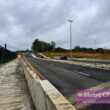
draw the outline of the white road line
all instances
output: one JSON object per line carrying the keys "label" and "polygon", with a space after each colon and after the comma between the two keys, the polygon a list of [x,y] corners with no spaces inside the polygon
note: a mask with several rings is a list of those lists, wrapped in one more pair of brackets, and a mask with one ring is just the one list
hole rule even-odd
{"label": "white road line", "polygon": [[82,72],[77,72],[80,73],[81,75],[88,76],[86,77],[91,76],[89,74]]}

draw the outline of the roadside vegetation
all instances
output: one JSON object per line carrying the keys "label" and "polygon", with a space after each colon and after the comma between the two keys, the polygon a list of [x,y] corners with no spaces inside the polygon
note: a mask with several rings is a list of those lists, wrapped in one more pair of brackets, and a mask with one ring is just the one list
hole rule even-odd
{"label": "roadside vegetation", "polygon": [[[73,51],[72,56],[75,58],[84,58],[97,59],[109,59],[110,61],[110,53],[101,53],[95,52],[91,53],[87,52],[79,52]],[[55,52],[52,51],[48,52],[44,52],[44,56],[45,55],[48,57],[54,58],[55,57],[64,55],[65,56],[70,56],[70,52]]]}
{"label": "roadside vegetation", "polygon": [[16,53],[8,50],[9,49],[3,48],[5,47],[0,46],[0,64],[2,64],[10,61],[14,59],[15,57],[16,59]]}
{"label": "roadside vegetation", "polygon": [[[65,56],[69,57],[70,55],[70,51],[69,49],[65,49],[60,47],[56,47],[55,41],[54,43],[53,41],[49,43],[42,41],[41,41],[37,39],[33,42],[32,47],[32,49],[34,53],[40,52],[47,56],[48,57],[52,58],[56,57]],[[99,59],[110,59],[110,50],[108,49],[99,48],[95,49],[91,48],[88,48],[77,46],[72,50],[72,56],[75,58],[84,58]]]}
{"label": "roadside vegetation", "polygon": [[32,47],[32,51],[35,53],[39,52],[52,51],[54,50],[56,45],[55,42],[52,41],[49,43],[42,41],[41,41],[38,39],[37,39],[33,42]]}

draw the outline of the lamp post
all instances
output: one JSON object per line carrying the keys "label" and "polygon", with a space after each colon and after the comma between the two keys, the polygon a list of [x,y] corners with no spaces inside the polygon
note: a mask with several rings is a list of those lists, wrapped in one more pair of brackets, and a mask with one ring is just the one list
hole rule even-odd
{"label": "lamp post", "polygon": [[70,56],[72,59],[72,26],[73,20],[69,19],[68,21],[70,24]]}

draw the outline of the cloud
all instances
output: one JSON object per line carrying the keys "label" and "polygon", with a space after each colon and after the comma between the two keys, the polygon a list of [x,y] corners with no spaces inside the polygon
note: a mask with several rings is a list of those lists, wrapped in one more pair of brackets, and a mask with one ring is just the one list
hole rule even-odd
{"label": "cloud", "polygon": [[31,47],[31,43],[32,43],[34,39],[38,38],[42,40],[49,41],[55,40],[58,46],[69,48],[69,25],[67,21],[68,17],[74,20],[74,22],[72,25],[73,45],[73,47],[77,45],[79,45],[89,47],[95,47],[94,41],[98,42],[97,43],[96,46],[99,47],[109,48],[110,46],[109,27],[110,29],[110,12],[109,14],[110,6],[110,1],[100,0],[68,0],[70,1],[64,0],[15,0],[0,0],[0,14],[1,12],[0,19],[0,44],[8,43],[8,48],[15,50],[20,49],[26,49]]}

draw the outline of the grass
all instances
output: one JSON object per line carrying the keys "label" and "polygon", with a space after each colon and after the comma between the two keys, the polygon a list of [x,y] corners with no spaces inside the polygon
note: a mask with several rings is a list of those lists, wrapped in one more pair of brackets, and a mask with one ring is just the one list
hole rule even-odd
{"label": "grass", "polygon": [[[99,59],[107,59],[105,60],[109,59],[110,61],[110,53],[100,53],[92,52],[94,53],[84,52],[74,52],[73,50],[73,55],[72,53],[73,57],[78,58],[86,58]],[[51,58],[53,58],[57,56],[64,56],[62,55],[70,56],[70,52],[44,52],[45,55]]]}

